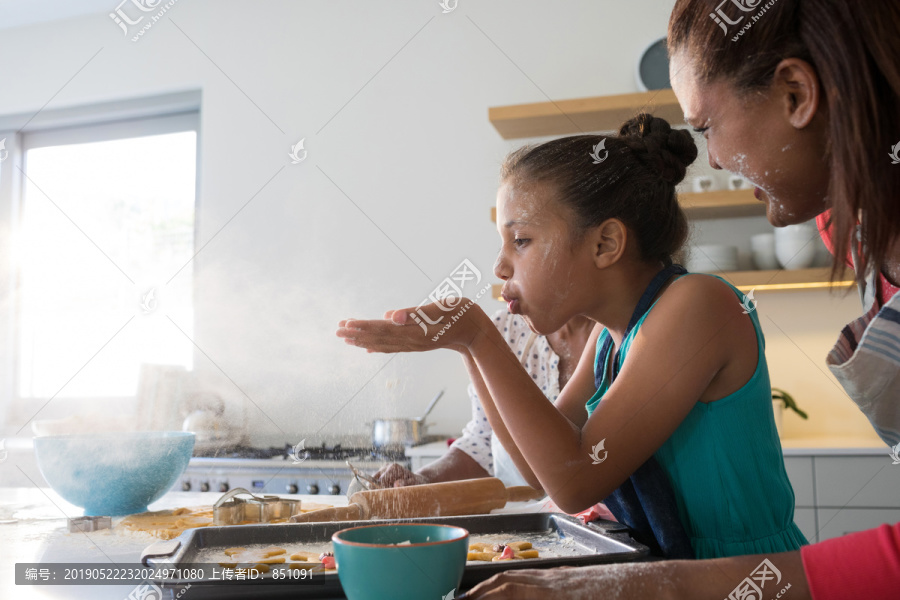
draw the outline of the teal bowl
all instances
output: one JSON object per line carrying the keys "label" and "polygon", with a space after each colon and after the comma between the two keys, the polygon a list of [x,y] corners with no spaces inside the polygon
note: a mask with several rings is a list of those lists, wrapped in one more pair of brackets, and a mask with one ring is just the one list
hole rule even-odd
{"label": "teal bowl", "polygon": [[[424,599],[439,600],[455,598],[466,564],[469,534],[464,528],[445,525],[402,523],[361,526],[337,531],[332,538],[339,579],[348,600],[417,600]],[[405,542],[409,544],[396,545]]]}
{"label": "teal bowl", "polygon": [[55,435],[34,438],[34,447],[39,469],[52,489],[71,504],[84,508],[84,514],[90,516],[118,516],[146,511],[149,504],[157,500],[173,486],[184,471],[192,454],[195,434],[187,432],[136,432],[132,433],[106,433],[75,435]]}

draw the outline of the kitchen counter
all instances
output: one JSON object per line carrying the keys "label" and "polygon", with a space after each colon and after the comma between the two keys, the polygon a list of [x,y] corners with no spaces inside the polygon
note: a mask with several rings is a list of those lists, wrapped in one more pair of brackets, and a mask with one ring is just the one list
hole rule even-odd
{"label": "kitchen counter", "polygon": [[[87,533],[68,533],[66,517],[81,516],[82,511],[64,500],[49,488],[0,488],[0,566],[0,598],[16,599],[55,599],[126,600],[135,585],[15,586],[14,563],[138,563],[143,549],[154,542],[154,537],[114,533],[110,529]],[[201,493],[172,491],[150,506],[150,511],[187,506],[211,505],[222,495],[217,492]],[[346,505],[346,496],[298,495],[283,495],[310,502]]]}
{"label": "kitchen counter", "polygon": [[889,456],[890,449],[886,443],[876,437],[864,437],[854,438],[838,436],[818,436],[806,438],[782,438],[781,443],[784,456],[844,456],[848,455],[863,456]]}

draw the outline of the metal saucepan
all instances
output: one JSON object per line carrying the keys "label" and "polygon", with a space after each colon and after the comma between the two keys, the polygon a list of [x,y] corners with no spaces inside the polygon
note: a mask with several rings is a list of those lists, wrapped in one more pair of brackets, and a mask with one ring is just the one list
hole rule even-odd
{"label": "metal saucepan", "polygon": [[373,424],[372,443],[375,448],[401,448],[421,443],[424,438],[427,427],[424,421],[445,391],[441,390],[431,401],[422,417],[415,419],[398,418],[394,419],[376,419]]}

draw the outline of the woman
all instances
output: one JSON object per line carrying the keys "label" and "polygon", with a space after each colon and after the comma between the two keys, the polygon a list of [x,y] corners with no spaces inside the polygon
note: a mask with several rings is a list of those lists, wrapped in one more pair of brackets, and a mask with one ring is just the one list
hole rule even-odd
{"label": "woman", "polygon": [[[836,272],[843,268],[844,258],[850,253],[867,307],[866,317],[846,328],[829,361],[843,385],[885,441],[897,442],[900,363],[890,360],[893,343],[888,336],[900,298],[890,292],[900,281],[900,169],[887,154],[900,137],[900,4],[891,1],[779,0],[765,4],[749,1],[759,12],[744,12],[717,0],[678,0],[671,16],[668,43],[673,87],[689,123],[707,137],[710,165],[741,173],[755,184],[757,197],[766,203],[768,219],[777,227],[814,218],[831,221],[825,229],[837,256]],[[827,600],[837,599],[896,600],[900,595],[900,525],[895,524],[818,543],[793,552],[695,561],[548,571],[519,571],[494,578],[470,591],[466,598],[575,598],[671,598],[710,599],[760,597],[746,594],[759,585],[763,597]]]}
{"label": "woman", "polygon": [[[376,475],[376,479],[386,486],[401,486],[495,476],[501,479],[508,486],[528,485],[497,438],[493,433],[474,386],[470,384],[468,388],[472,409],[472,418],[463,431],[463,435],[453,443],[449,451],[439,459],[423,467],[414,473],[395,463],[383,467]],[[524,367],[549,400],[555,402],[559,394],[571,377],[593,327],[593,322],[584,317],[576,317],[556,331],[545,336],[532,332],[521,316],[512,314],[505,308],[493,314],[493,322]]]}

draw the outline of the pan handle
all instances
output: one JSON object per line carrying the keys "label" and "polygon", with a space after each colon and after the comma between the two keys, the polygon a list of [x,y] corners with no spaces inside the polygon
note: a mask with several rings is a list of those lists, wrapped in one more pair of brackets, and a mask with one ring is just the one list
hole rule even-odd
{"label": "pan handle", "polygon": [[165,540],[158,541],[145,548],[142,552],[141,557],[141,562],[145,567],[149,567],[148,560],[153,559],[171,558],[178,550],[181,546],[181,542],[177,539]]}
{"label": "pan handle", "polygon": [[440,390],[431,401],[423,415],[415,420],[421,423],[423,423],[434,407],[439,399],[441,398],[445,390]]}

